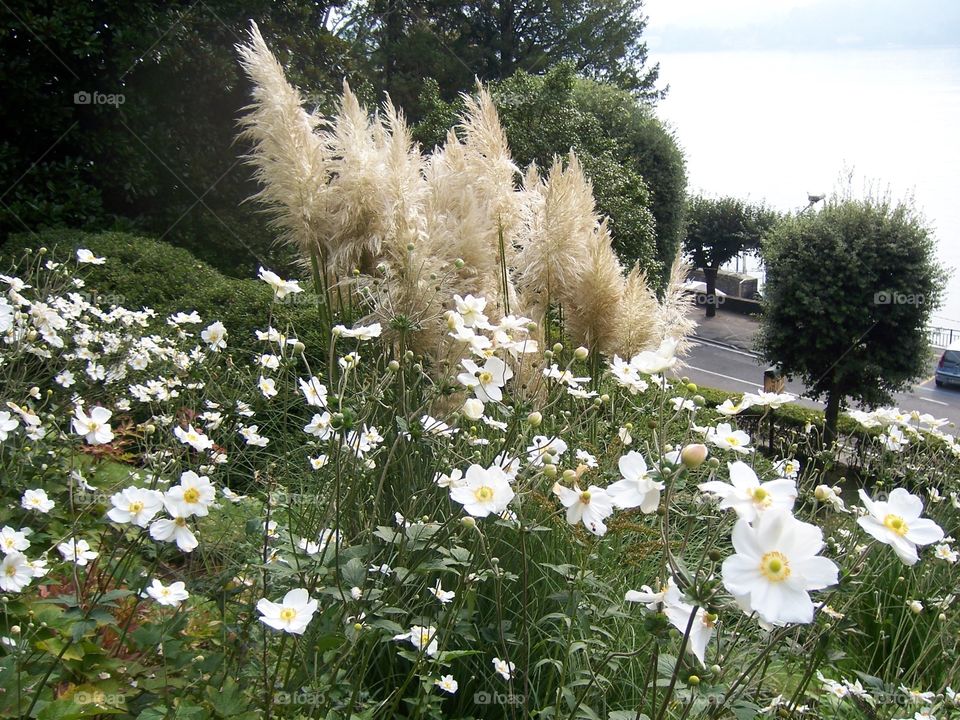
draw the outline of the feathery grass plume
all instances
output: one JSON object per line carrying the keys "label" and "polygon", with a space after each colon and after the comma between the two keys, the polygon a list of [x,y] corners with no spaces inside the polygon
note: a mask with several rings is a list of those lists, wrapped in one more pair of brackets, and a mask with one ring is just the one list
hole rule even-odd
{"label": "feathery grass plume", "polygon": [[253,150],[244,158],[255,168],[254,177],[262,187],[252,198],[262,204],[272,216],[271,225],[279,231],[278,240],[294,245],[305,259],[315,251],[328,252],[329,227],[327,223],[329,194],[330,154],[318,129],[324,129],[325,121],[302,109],[300,93],[287,82],[282,67],[267,47],[256,23],[251,22],[248,44],[237,46],[243,68],[253,84],[253,103],[245,109],[246,113],[241,123],[241,137],[252,144]]}
{"label": "feathery grass plume", "polygon": [[649,284],[644,272],[637,263],[629,273],[625,281],[622,300],[616,312],[616,336],[610,351],[625,358],[629,358],[643,350],[655,347],[659,342],[660,329],[658,318],[661,309],[656,296]]}
{"label": "feathery grass plume", "polygon": [[467,161],[464,146],[451,129],[445,144],[436,148],[427,160],[425,172],[429,192],[426,201],[427,232],[432,237],[442,238],[445,252],[454,260],[459,259],[463,261],[462,267],[456,269],[458,293],[486,297],[493,305],[500,296],[497,265],[495,225],[490,220],[487,206]]}
{"label": "feathery grass plume", "polygon": [[339,274],[347,274],[357,267],[366,273],[372,270],[371,261],[379,250],[380,239],[384,232],[383,208],[380,197],[385,181],[385,131],[379,118],[370,115],[344,81],[341,102],[326,136],[331,156],[330,205],[332,235],[330,239],[332,268]]}
{"label": "feathery grass plume", "polygon": [[586,262],[580,274],[577,290],[565,317],[567,330],[575,344],[583,344],[592,351],[607,353],[614,347],[617,336],[617,313],[622,304],[625,287],[622,267],[611,246],[611,240],[606,218],[597,227],[588,240],[586,252]]}
{"label": "feathery grass plume", "polygon": [[584,174],[577,158],[571,150],[566,167],[558,156],[554,161],[545,182],[536,183],[526,190],[543,196],[529,198],[531,213],[523,246],[516,257],[517,285],[531,306],[536,308],[537,320],[543,320],[549,305],[567,305],[574,301],[580,273],[587,260],[587,241],[593,234],[599,219],[595,211],[591,184]]}
{"label": "feathery grass plume", "polygon": [[683,288],[690,267],[684,262],[681,254],[677,253],[672,265],[667,285],[659,305],[657,316],[656,344],[669,336],[678,340],[677,353],[681,355],[686,354],[690,347],[689,336],[697,325],[691,314],[691,310],[694,305],[694,296]]}

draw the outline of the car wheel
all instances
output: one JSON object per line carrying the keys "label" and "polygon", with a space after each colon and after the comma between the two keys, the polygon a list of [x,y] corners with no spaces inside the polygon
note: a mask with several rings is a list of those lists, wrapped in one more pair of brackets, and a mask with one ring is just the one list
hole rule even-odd
{"label": "car wheel", "polygon": [[936,387],[941,388],[943,387],[943,383],[940,380],[936,379],[935,378],[935,383]]}

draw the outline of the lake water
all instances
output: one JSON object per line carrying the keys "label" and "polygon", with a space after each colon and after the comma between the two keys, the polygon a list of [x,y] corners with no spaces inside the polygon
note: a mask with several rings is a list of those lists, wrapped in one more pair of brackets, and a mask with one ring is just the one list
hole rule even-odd
{"label": "lake water", "polygon": [[934,325],[960,327],[960,126],[960,48],[853,51],[822,52],[762,52],[659,53],[653,59],[661,63],[661,79],[670,85],[669,97],[660,104],[660,116],[674,127],[687,156],[691,191],[715,195],[728,194],[765,202],[784,211],[804,208],[808,193],[819,194],[839,188],[841,175],[853,170],[855,190],[861,191],[868,185],[890,189],[897,198],[910,193],[935,231],[941,263],[954,268],[942,307],[935,312]]}

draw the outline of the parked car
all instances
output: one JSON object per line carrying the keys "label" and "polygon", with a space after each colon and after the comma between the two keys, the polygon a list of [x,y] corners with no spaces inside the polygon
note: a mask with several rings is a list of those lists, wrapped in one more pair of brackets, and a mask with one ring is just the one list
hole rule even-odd
{"label": "parked car", "polygon": [[942,355],[935,372],[935,383],[937,387],[941,387],[945,385],[960,385],[960,341],[956,341],[948,346]]}

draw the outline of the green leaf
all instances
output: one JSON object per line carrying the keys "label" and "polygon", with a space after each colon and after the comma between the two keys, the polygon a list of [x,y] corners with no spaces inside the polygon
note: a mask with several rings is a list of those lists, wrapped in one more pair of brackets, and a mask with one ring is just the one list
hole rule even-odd
{"label": "green leaf", "polygon": [[239,687],[232,677],[228,677],[219,690],[212,686],[207,686],[205,694],[215,712],[222,717],[229,717],[240,713],[246,706]]}
{"label": "green leaf", "polygon": [[351,586],[362,586],[366,579],[367,572],[365,564],[359,558],[353,558],[341,567],[341,575],[345,583]]}

